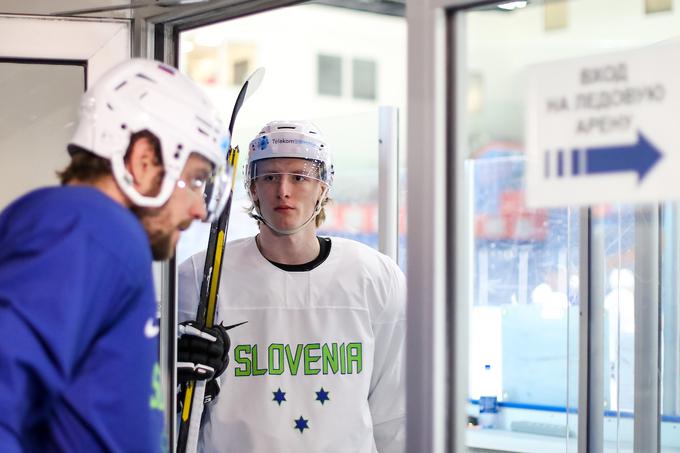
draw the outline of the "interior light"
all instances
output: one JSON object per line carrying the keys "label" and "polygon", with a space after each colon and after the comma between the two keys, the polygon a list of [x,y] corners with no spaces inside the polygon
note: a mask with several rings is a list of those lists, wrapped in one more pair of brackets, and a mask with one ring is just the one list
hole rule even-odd
{"label": "interior light", "polygon": [[527,1],[510,1],[512,2],[508,2],[497,5],[498,8],[503,10],[510,11],[517,9],[520,9],[526,7],[528,3]]}

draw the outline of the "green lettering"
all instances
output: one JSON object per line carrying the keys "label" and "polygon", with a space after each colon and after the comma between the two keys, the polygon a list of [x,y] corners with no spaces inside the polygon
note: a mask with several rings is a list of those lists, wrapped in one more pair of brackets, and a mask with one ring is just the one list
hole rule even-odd
{"label": "green lettering", "polygon": [[[268,357],[269,375],[281,375],[284,370],[284,344],[270,344],[268,348]],[[276,354],[274,353],[279,352]]]}
{"label": "green lettering", "polygon": [[311,355],[311,351],[320,349],[320,343],[313,343],[305,345],[304,350],[304,357],[305,375],[317,375],[320,371],[319,369],[311,368],[312,363],[317,362],[321,358],[319,355],[313,356]]}
{"label": "green lettering", "polygon": [[154,365],[152,375],[152,383],[153,393],[150,400],[150,407],[157,410],[162,411],[164,410],[164,400],[161,385],[161,375],[160,366],[157,361]]}
{"label": "green lettering", "polygon": [[292,355],[290,345],[286,343],[285,349],[287,360],[291,375],[297,375],[297,371],[299,367],[300,361],[303,354],[303,345],[299,344],[297,345],[295,355]]}
{"label": "green lettering", "polygon": [[359,374],[362,370],[362,343],[353,342],[347,345],[348,367],[348,373],[352,374],[353,364],[356,364],[356,373]]}
{"label": "green lettering", "polygon": [[234,348],[234,356],[235,360],[239,365],[243,365],[243,368],[238,367],[240,366],[235,367],[235,377],[250,376],[251,374],[251,360],[247,357],[242,357],[242,353],[249,355],[251,352],[251,346],[246,344],[247,345],[239,345]]}
{"label": "green lettering", "polygon": [[[363,358],[362,343],[358,342],[350,343],[324,343],[296,344],[294,350],[290,344],[273,343],[268,345],[266,367],[260,367],[258,356],[258,345],[237,345],[232,352],[236,365],[234,371],[236,377],[270,375],[282,375],[286,369],[286,362],[291,375],[297,375],[302,361],[304,362],[303,369],[305,375],[330,374],[358,374],[362,372],[363,366]],[[321,360],[321,367],[317,364]]]}
{"label": "green lettering", "polygon": [[257,345],[253,345],[252,352],[253,374],[254,376],[258,376],[266,374],[267,370],[267,368],[258,368],[258,358]]}
{"label": "green lettering", "polygon": [[329,365],[333,374],[337,374],[338,370],[338,347],[337,343],[332,343],[330,350],[328,344],[324,344],[322,348],[322,364],[323,374],[328,374]]}
{"label": "green lettering", "polygon": [[340,370],[341,374],[346,374],[346,362],[345,349],[345,345],[343,342],[340,346],[340,354],[339,352],[340,360]]}

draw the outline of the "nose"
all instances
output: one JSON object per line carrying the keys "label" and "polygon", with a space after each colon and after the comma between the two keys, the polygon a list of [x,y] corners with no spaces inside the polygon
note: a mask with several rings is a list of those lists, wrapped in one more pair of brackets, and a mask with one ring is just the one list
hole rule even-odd
{"label": "nose", "polygon": [[290,187],[291,183],[289,179],[291,175],[282,175],[279,182],[277,189],[277,196],[280,198],[284,198],[289,197],[290,193]]}
{"label": "nose", "polygon": [[190,208],[190,214],[192,218],[198,220],[204,220],[207,216],[207,209],[205,201],[203,197],[196,197]]}

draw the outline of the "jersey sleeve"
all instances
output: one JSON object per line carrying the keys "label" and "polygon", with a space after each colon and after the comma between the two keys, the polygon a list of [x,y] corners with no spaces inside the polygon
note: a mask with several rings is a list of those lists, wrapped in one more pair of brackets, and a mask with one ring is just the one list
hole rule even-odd
{"label": "jersey sleeve", "polygon": [[205,252],[200,252],[190,257],[180,264],[178,271],[178,317],[180,322],[195,320],[199,301],[200,289],[205,259]]}
{"label": "jersey sleeve", "polygon": [[107,275],[89,279],[83,278],[93,266],[90,254],[96,253],[75,229],[65,229],[43,238],[39,242],[6,241],[0,254],[0,332],[5,340],[0,341],[0,437],[3,452],[23,451],[21,444],[27,442],[33,431],[50,416],[51,404],[63,395],[89,346],[108,323],[108,319],[116,317],[120,307],[107,306],[103,299],[93,300],[87,296],[100,291],[114,299],[118,296],[102,282],[119,278],[116,269],[109,269]]}
{"label": "jersey sleeve", "polygon": [[372,379],[368,399],[374,426],[374,439],[379,453],[405,452],[405,310],[406,288],[404,275],[394,263],[390,262],[385,277],[388,282],[384,308],[374,321],[375,350]]}

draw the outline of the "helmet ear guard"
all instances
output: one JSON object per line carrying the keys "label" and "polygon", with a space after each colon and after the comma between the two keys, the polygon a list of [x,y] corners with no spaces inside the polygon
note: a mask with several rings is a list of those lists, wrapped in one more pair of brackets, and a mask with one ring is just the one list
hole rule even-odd
{"label": "helmet ear guard", "polygon": [[[81,98],[78,124],[68,149],[81,148],[110,161],[114,178],[125,195],[137,206],[156,207],[163,205],[174,191],[183,169],[191,153],[196,153],[213,163],[213,179],[215,186],[211,192],[211,199],[206,200],[209,220],[217,217],[226,203],[233,174],[226,164],[226,156],[230,143],[230,136],[220,119],[214,106],[193,82],[174,68],[152,60],[132,59],[114,67],[102,76]],[[146,130],[158,137],[161,147],[161,155],[164,174],[159,193],[154,196],[146,196],[138,192],[125,165],[125,154],[130,143],[131,134]]]}

